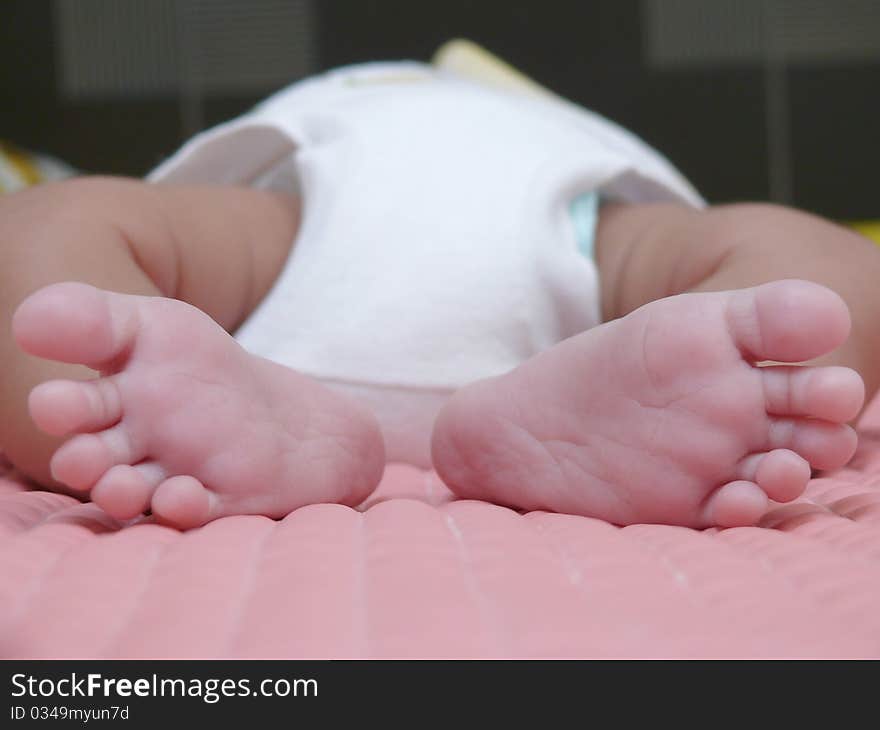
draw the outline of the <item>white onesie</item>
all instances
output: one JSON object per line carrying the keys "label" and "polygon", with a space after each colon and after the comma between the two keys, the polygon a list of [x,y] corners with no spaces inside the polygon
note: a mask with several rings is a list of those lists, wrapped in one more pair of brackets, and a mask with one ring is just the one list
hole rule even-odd
{"label": "white onesie", "polygon": [[[598,273],[583,243],[586,193],[629,202],[674,201],[700,206],[700,196],[664,158],[622,128],[567,101],[488,86],[428,65],[402,61],[348,67],[300,82],[270,97],[246,115],[198,135],[150,175],[151,181],[242,184],[301,193],[303,212],[300,230],[278,281],[235,336],[244,347],[366,401],[381,423],[389,459],[428,466],[431,427],[438,408],[453,391],[471,381],[507,372],[535,354],[600,322]],[[579,213],[573,222],[571,205],[577,200]]]}

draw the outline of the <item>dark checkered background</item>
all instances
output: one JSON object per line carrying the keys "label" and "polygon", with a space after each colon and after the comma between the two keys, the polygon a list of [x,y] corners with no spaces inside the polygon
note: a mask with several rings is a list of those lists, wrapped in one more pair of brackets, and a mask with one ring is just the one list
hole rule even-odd
{"label": "dark checkered background", "polygon": [[880,0],[453,0],[425,2],[418,0],[0,0],[0,138],[51,153],[87,171],[142,175],[194,132],[240,113],[269,92],[304,75],[343,64],[376,59],[427,58],[444,40],[462,36],[480,43],[548,87],[631,128],[670,157],[712,202],[759,199],[789,203],[840,219],[880,218]]}

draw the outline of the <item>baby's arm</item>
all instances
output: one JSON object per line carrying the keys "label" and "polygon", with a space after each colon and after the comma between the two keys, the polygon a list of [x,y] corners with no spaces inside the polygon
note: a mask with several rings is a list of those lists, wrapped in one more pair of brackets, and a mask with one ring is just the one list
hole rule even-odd
{"label": "baby's arm", "polygon": [[54,378],[91,379],[96,373],[84,367],[51,362],[25,355],[13,341],[11,326],[12,313],[26,296],[45,285],[62,281],[79,281],[117,292],[178,298],[204,310],[227,330],[232,332],[263,298],[280,271],[297,231],[299,208],[296,199],[273,193],[228,186],[181,186],[159,185],[118,178],[84,178],[36,187],[0,199],[0,357],[4,367],[0,377],[0,449],[21,471],[43,484],[59,486],[48,474],[48,460],[61,441],[37,431],[27,412],[27,395],[36,384]]}
{"label": "baby's arm", "polygon": [[597,258],[602,286],[603,320],[618,318],[650,301],[690,291],[719,291],[747,287],[774,280],[796,278],[817,282],[837,292],[849,306],[853,327],[848,341],[833,353],[817,362],[849,366],[859,372],[866,385],[866,402],[880,385],[880,250],[861,235],[805,212],[767,204],[739,204],[715,207],[702,211],[669,204],[622,205],[612,203],[602,208],[597,234]]}

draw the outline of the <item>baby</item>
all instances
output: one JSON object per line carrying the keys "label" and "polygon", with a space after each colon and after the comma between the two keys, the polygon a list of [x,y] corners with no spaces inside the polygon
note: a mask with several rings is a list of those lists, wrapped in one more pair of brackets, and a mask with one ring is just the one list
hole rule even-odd
{"label": "baby", "polygon": [[44,486],[88,496],[115,518],[128,520],[148,511],[165,523],[186,529],[234,513],[280,517],[310,502],[359,503],[376,487],[387,459],[433,467],[455,493],[529,510],[546,509],[596,517],[620,524],[651,522],[700,527],[754,525],[772,501],[787,502],[802,494],[813,470],[844,466],[857,447],[852,423],[880,380],[880,253],[863,237],[812,215],[771,205],[741,204],[709,208],[666,159],[609,121],[541,90],[455,71],[457,46],[439,64],[385,63],[346,68],[295,84],[243,117],[201,134],[143,181],[94,177],[44,185],[0,199],[2,354],[0,448],[21,471]]}

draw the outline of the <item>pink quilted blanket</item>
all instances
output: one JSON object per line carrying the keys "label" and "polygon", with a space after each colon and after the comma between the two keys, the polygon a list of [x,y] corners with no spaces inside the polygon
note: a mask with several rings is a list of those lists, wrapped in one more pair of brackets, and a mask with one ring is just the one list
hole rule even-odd
{"label": "pink quilted blanket", "polygon": [[860,450],[847,468],[813,481],[803,499],[772,509],[760,527],[702,531],[644,524],[621,529],[594,519],[538,512],[522,514],[487,503],[455,500],[433,474],[391,464],[378,491],[357,510],[335,505],[303,507],[279,522],[260,517],[228,517],[186,534],[144,521],[122,527],[93,506],[61,495],[29,490],[9,475],[0,479],[0,657],[346,657],[880,657],[880,401],[876,401],[862,423]]}

